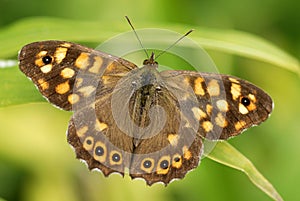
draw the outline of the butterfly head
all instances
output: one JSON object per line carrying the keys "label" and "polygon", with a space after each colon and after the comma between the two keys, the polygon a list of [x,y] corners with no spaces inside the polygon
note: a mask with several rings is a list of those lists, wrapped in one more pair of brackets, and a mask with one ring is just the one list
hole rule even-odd
{"label": "butterfly head", "polygon": [[152,52],[150,57],[149,58],[149,59],[144,60],[143,65],[151,66],[155,68],[158,68],[158,62],[155,61],[155,56],[154,52]]}

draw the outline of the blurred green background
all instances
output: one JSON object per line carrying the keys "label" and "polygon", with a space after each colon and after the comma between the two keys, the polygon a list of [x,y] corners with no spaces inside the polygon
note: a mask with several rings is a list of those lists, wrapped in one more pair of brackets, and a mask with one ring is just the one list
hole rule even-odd
{"label": "blurred green background", "polygon": [[[61,200],[84,201],[137,200],[191,201],[260,200],[272,200],[255,187],[243,173],[205,158],[197,169],[189,173],[183,180],[173,182],[166,188],[160,184],[148,188],[143,181],[131,181],[129,177],[122,178],[118,175],[113,175],[108,178],[97,172],[89,172],[87,168],[75,158],[73,151],[67,143],[65,133],[71,113],[59,110],[44,101],[36,103],[0,108],[0,197],[10,201]],[[121,32],[131,30],[124,19],[124,15],[130,16],[136,28],[158,28],[167,28],[171,24],[179,24],[183,31],[196,27],[207,27],[223,30],[238,30],[257,35],[269,41],[299,59],[300,51],[300,2],[296,0],[267,0],[263,1],[255,0],[229,0],[225,1],[217,0],[189,0],[185,1],[173,0],[120,0],[114,1],[102,0],[43,0],[29,0],[25,1],[13,0],[0,0],[0,30],[4,30],[14,23],[26,18],[45,16],[66,19],[99,22],[98,27],[88,27],[92,30],[99,30],[108,33],[110,29],[115,30],[119,24]],[[286,69],[252,59],[245,58],[218,51],[209,51],[221,73],[231,74],[248,80],[263,88],[271,95],[275,103],[275,109],[269,120],[260,126],[249,129],[244,134],[228,141],[252,161],[261,172],[275,187],[285,200],[300,200],[298,189],[300,182],[300,162],[299,158],[300,148],[300,122],[299,114],[300,86],[299,75]],[[2,59],[16,59],[17,51],[13,54]],[[70,40],[72,36],[58,39]],[[21,45],[33,41],[21,41]],[[83,37],[82,42],[90,42]],[[18,42],[18,37],[13,39]]]}

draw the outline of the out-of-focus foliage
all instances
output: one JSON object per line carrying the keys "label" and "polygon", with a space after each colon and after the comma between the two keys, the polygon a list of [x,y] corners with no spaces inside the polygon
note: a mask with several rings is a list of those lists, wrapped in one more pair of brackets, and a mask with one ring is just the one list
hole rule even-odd
{"label": "out-of-focus foliage", "polygon": [[[296,194],[300,179],[298,154],[300,150],[298,145],[300,128],[298,115],[300,111],[299,102],[300,96],[299,66],[298,62],[300,50],[300,26],[299,16],[300,4],[297,0],[279,1],[239,1],[235,0],[221,1],[173,1],[169,0],[141,1],[134,0],[102,1],[95,0],[37,1],[0,0],[0,60],[16,59],[17,51],[24,43],[42,39],[55,39],[99,43],[106,39],[129,29],[123,15],[129,15],[137,28],[174,28],[174,31],[183,31],[197,27],[207,27],[215,30],[219,29],[221,38],[227,36],[225,30],[235,29],[257,35],[295,56],[296,60],[292,59],[288,68],[254,57],[246,58],[240,53],[225,51],[221,48],[207,48],[208,51],[221,72],[238,76],[253,82],[267,91],[274,99],[275,109],[270,119],[259,127],[252,128],[240,136],[228,141],[251,160],[262,173],[276,188],[285,200],[299,200],[300,195]],[[239,172],[205,158],[197,169],[187,175],[185,179],[171,183],[167,188],[157,184],[149,189],[142,181],[131,181],[127,175],[124,179],[117,175],[106,178],[95,172],[90,173],[85,166],[75,159],[73,151],[66,142],[65,131],[71,114],[57,109],[46,103],[35,103],[2,108],[0,110],[0,199],[11,200],[150,200],[268,200],[271,199],[250,183],[247,177]],[[16,68],[12,69],[0,69],[0,80],[2,93],[10,90],[10,86],[25,86],[11,93],[19,94],[16,104],[43,100],[22,74]],[[33,27],[27,25],[7,34],[17,22],[27,21],[29,16],[38,19],[44,19],[37,16],[57,17],[56,32],[51,28],[53,20]],[[73,22],[73,35],[65,31],[59,20]],[[190,37],[200,42],[204,30],[197,30]],[[241,38],[228,35],[228,40],[238,45]],[[83,26],[81,21],[90,21],[94,23]],[[261,55],[253,47],[253,54]],[[10,38],[9,42],[3,38]]]}

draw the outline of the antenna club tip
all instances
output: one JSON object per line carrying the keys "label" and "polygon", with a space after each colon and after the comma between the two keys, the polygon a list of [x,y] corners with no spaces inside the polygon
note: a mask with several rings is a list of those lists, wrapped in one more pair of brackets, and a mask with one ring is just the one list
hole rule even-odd
{"label": "antenna club tip", "polygon": [[129,23],[130,21],[130,20],[128,16],[126,15],[124,16]]}
{"label": "antenna club tip", "polygon": [[184,35],[186,36],[193,32],[194,30],[195,32],[195,29],[191,29]]}

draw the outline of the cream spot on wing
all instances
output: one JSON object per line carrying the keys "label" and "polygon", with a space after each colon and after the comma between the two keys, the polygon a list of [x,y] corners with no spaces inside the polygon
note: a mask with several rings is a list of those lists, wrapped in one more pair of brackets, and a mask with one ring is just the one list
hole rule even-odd
{"label": "cream spot on wing", "polygon": [[187,146],[184,146],[182,149],[183,153],[183,157],[187,160],[189,160],[192,156],[192,155],[191,151],[189,151]]}
{"label": "cream spot on wing", "polygon": [[181,100],[185,101],[189,99],[190,97],[191,96],[187,93],[185,93],[185,95],[184,93],[182,97],[181,98],[180,96]]}
{"label": "cream spot on wing", "polygon": [[101,57],[97,56],[95,56],[94,59],[95,60],[92,66],[92,67],[89,68],[89,72],[97,74],[99,73],[101,66],[103,62],[103,59]]}
{"label": "cream spot on wing", "polygon": [[49,87],[49,83],[47,82],[42,78],[41,77],[38,81],[39,84],[42,90],[47,90]]}
{"label": "cream spot on wing", "polygon": [[206,111],[208,115],[212,115],[211,114],[213,108],[212,105],[208,104],[206,106]]}
{"label": "cream spot on wing", "polygon": [[242,129],[246,124],[246,122],[242,120],[241,120],[237,122],[236,122],[234,126],[235,126],[235,128],[237,131]]}
{"label": "cream spot on wing", "polygon": [[59,94],[63,94],[67,93],[70,89],[69,80],[67,80],[67,81],[57,85],[55,88],[55,91]]}
{"label": "cream spot on wing", "polygon": [[189,85],[190,83],[190,78],[186,76],[187,77],[184,77],[183,83],[184,81],[185,85]]}
{"label": "cream spot on wing", "polygon": [[193,113],[195,118],[199,120],[203,118],[206,118],[207,117],[206,113],[201,110],[200,108],[194,107],[193,106],[192,111]]}
{"label": "cream spot on wing", "polygon": [[69,43],[64,43],[59,46],[64,47],[68,48],[71,47],[71,44]]}
{"label": "cream spot on wing", "polygon": [[230,90],[233,100],[236,100],[240,97],[241,93],[241,86],[239,84],[233,83],[231,85],[231,90]]}
{"label": "cream spot on wing", "polygon": [[103,76],[101,77],[103,84],[108,84],[111,77],[112,76]]}
{"label": "cream spot on wing", "polygon": [[169,143],[173,146],[177,146],[179,138],[179,135],[177,134],[169,134],[167,138],[168,138]]}
{"label": "cream spot on wing", "polygon": [[48,52],[46,51],[41,51],[37,54],[37,58],[38,56],[39,58],[44,56],[47,55]]}
{"label": "cream spot on wing", "polygon": [[223,128],[227,126],[228,124],[227,120],[225,118],[222,114],[223,113],[218,113],[216,118],[215,119],[216,124],[220,127]]}
{"label": "cream spot on wing", "polygon": [[88,130],[88,126],[84,126],[82,127],[76,131],[76,132],[79,137],[83,137]]}
{"label": "cream spot on wing", "polygon": [[109,127],[108,126],[108,125],[99,121],[97,118],[95,124],[95,128],[97,131],[101,131]]}
{"label": "cream spot on wing", "polygon": [[68,97],[68,101],[70,104],[74,104],[78,102],[80,99],[79,95],[75,94],[70,94]]}
{"label": "cream spot on wing", "polygon": [[246,108],[243,104],[239,103],[239,111],[241,114],[245,114],[249,113],[249,109],[248,111],[247,106]]}
{"label": "cream spot on wing", "polygon": [[240,82],[236,79],[231,77],[229,79],[230,81],[235,83],[239,83]]}
{"label": "cream spot on wing", "polygon": [[59,47],[58,47],[55,52],[54,55],[55,60],[57,64],[61,63],[62,61],[66,56],[68,49],[69,48]]}
{"label": "cream spot on wing", "polygon": [[213,80],[210,81],[207,86],[208,94],[209,92],[210,96],[219,96],[220,94],[220,87],[218,83],[218,81],[213,79]]}
{"label": "cream spot on wing", "polygon": [[87,86],[83,87],[80,87],[82,88],[78,89],[79,92],[83,94],[84,97],[88,97],[89,96],[94,92],[96,88],[93,86]]}
{"label": "cream spot on wing", "polygon": [[116,68],[117,65],[113,62],[112,62],[108,64],[107,63],[107,68],[105,69],[105,73],[108,73],[112,71]]}
{"label": "cream spot on wing", "polygon": [[213,128],[213,124],[209,121],[204,121],[202,124],[202,126],[205,131],[206,132],[210,132]]}
{"label": "cream spot on wing", "polygon": [[35,65],[39,67],[41,67],[45,65],[43,61],[42,62],[42,58],[38,59],[35,60]]}
{"label": "cream spot on wing", "polygon": [[39,69],[45,74],[48,73],[52,70],[53,65],[52,64],[48,64],[43,66]]}
{"label": "cream spot on wing", "polygon": [[71,78],[75,75],[75,71],[73,69],[69,68],[64,68],[61,72],[60,74],[62,77],[66,79]]}
{"label": "cream spot on wing", "polygon": [[223,100],[218,100],[216,103],[217,108],[221,111],[223,112],[227,112],[229,110],[229,106],[227,102],[228,101],[221,99]]}
{"label": "cream spot on wing", "polygon": [[252,111],[256,109],[256,105],[253,103],[251,103],[248,107],[247,105],[247,109],[250,111]]}
{"label": "cream spot on wing", "polygon": [[191,128],[191,126],[189,122],[186,122],[184,126],[184,127],[189,128]]}
{"label": "cream spot on wing", "polygon": [[77,78],[75,82],[75,86],[78,88],[81,87],[83,82],[83,78]]}
{"label": "cream spot on wing", "polygon": [[256,99],[255,95],[251,94],[248,95],[248,96],[250,100],[254,102],[255,104],[256,100]]}
{"label": "cream spot on wing", "polygon": [[202,82],[204,82],[204,79],[201,77],[197,77],[199,78],[195,79],[194,84],[194,91],[196,95],[201,95],[201,96],[205,95],[205,92],[202,86]]}
{"label": "cream spot on wing", "polygon": [[86,69],[89,64],[89,56],[90,54],[84,52],[82,53],[78,56],[78,57],[75,62],[75,66],[80,69]]}

